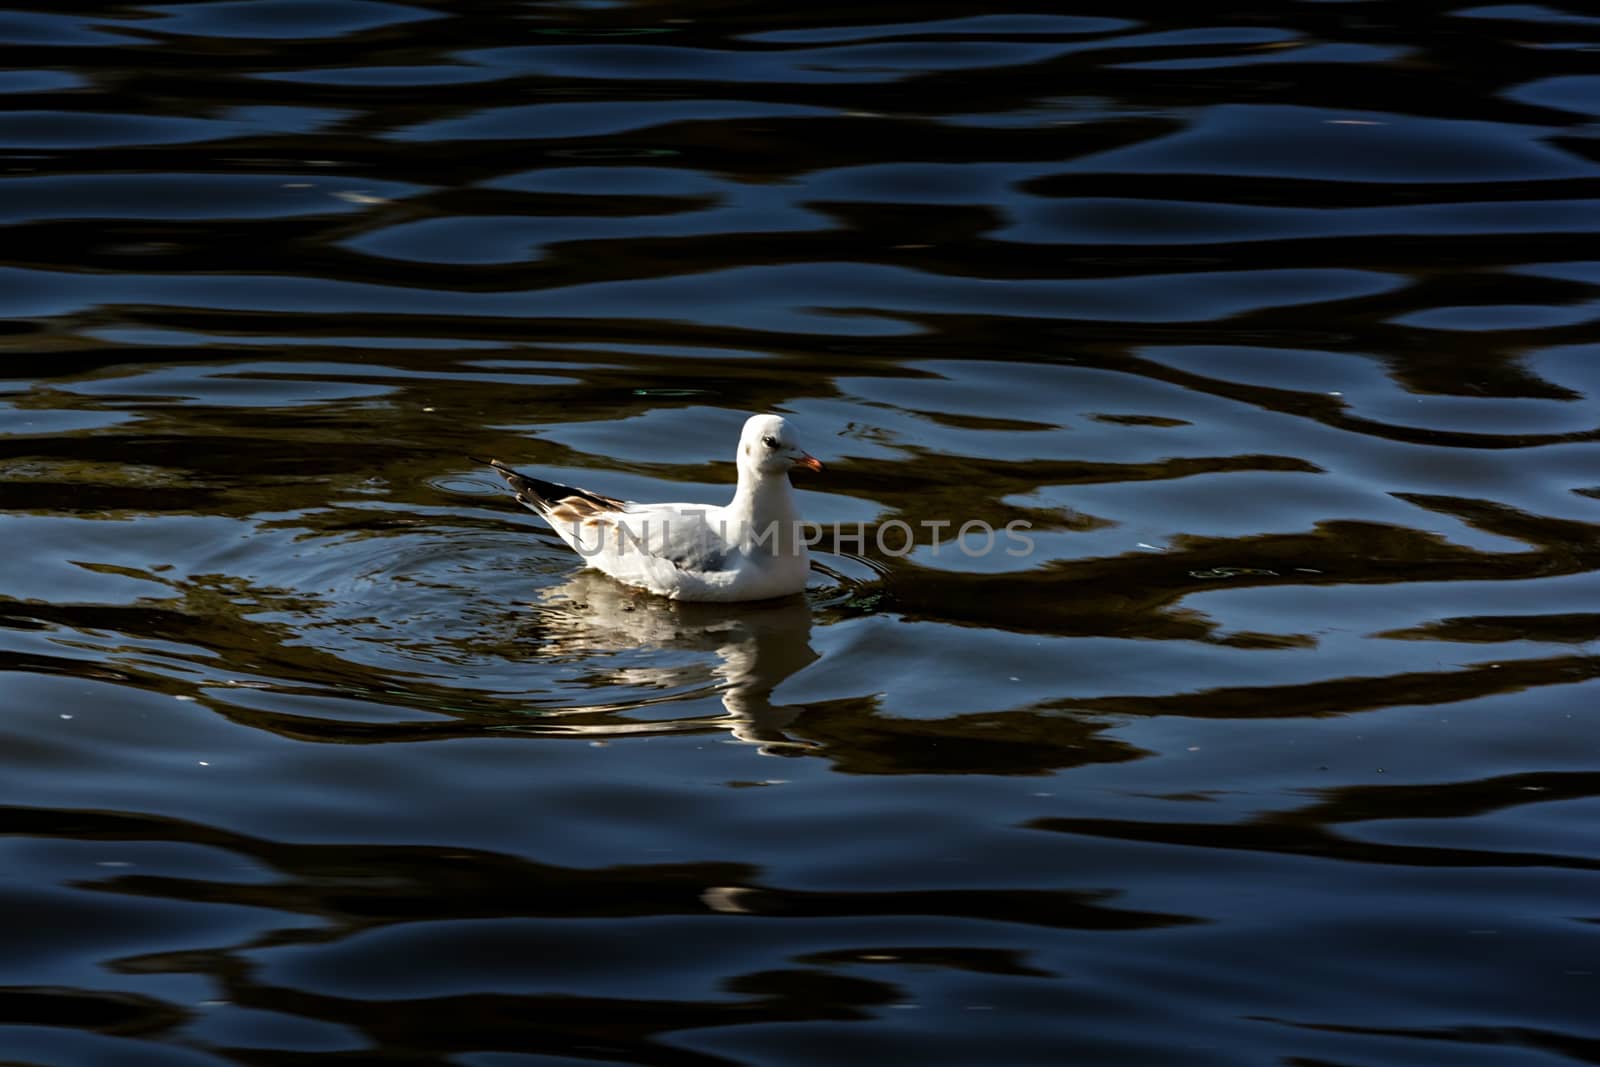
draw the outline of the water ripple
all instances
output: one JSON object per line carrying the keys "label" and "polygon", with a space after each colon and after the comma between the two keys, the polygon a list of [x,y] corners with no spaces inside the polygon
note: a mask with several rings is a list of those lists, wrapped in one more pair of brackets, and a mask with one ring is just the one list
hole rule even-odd
{"label": "water ripple", "polygon": [[[1271,10],[766,11],[699,4],[209,0],[0,14],[0,227],[0,532],[0,905],[16,917],[0,967],[0,1049],[27,1063],[596,1062],[683,1065],[835,1063],[1536,1064],[1592,1061],[1599,777],[1589,709],[1600,680],[1600,475],[1595,18],[1574,6],[1279,5]],[[594,491],[645,500],[726,501],[738,426],[760,409],[789,415],[828,470],[796,480],[802,512],[820,526],[805,594],[767,604],[695,605],[655,599],[589,572],[471,456],[491,456]]]}

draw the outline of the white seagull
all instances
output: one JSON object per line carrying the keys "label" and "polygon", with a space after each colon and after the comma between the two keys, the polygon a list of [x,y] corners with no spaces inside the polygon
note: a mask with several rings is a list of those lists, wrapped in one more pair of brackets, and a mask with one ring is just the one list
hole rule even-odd
{"label": "white seagull", "polygon": [[805,589],[810,559],[789,479],[791,469],[823,470],[822,464],[799,447],[794,432],[782,417],[765,414],[750,417],[743,426],[737,453],[738,484],[731,503],[723,507],[686,503],[634,503],[522,474],[496,460],[487,460],[515,492],[517,500],[539,515],[593,567],[622,582],[674,599],[688,601],[752,601],[787,596]]}

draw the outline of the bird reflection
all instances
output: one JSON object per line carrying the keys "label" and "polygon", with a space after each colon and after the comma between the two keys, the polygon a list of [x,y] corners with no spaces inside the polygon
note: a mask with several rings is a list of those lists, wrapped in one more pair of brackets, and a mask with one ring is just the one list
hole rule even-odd
{"label": "bird reflection", "polygon": [[[703,604],[669,600],[623,586],[598,573],[583,571],[544,594],[539,608],[543,655],[558,657],[575,656],[591,662],[595,656],[629,650],[712,652],[719,661],[711,668],[726,716],[720,722],[740,741],[759,745],[763,755],[798,755],[818,747],[814,743],[791,738],[784,730],[802,714],[804,707],[775,705],[771,698],[775,687],[821,657],[810,645],[811,609],[803,595],[743,604]],[[704,677],[703,669],[668,663],[623,667],[609,673],[612,681],[666,688]]]}

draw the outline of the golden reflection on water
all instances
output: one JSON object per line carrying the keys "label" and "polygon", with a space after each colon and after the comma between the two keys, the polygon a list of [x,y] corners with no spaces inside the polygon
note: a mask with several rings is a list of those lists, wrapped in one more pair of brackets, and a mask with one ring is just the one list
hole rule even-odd
{"label": "golden reflection on water", "polygon": [[[1311,4],[1063,15],[867,7],[230,1],[0,13],[0,313],[0,915],[0,1058],[32,1063],[365,1061],[490,1067],[487,1051],[681,1067],[828,1062],[1281,1064],[1592,1061],[1593,1023],[1597,485],[1595,26],[1571,5]],[[726,499],[726,423],[776,408],[827,444],[828,475],[800,486],[808,519],[917,530],[909,556],[838,542],[805,598],[720,608],[657,601],[597,577],[467,467],[481,453],[634,499]],[[924,523],[1029,521],[1038,551],[1018,560],[944,553]]]}

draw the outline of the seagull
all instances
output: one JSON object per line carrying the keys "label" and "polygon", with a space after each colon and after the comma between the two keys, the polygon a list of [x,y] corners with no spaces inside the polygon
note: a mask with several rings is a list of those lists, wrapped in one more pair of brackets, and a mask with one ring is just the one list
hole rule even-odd
{"label": "seagull", "polygon": [[759,601],[802,592],[809,574],[809,555],[788,473],[795,468],[822,472],[823,464],[799,447],[794,431],[780,415],[761,414],[750,417],[743,426],[736,456],[738,480],[733,500],[724,507],[687,503],[635,503],[525,475],[496,460],[487,460],[515,493],[518,501],[540,516],[591,566],[622,582],[678,601]]}

